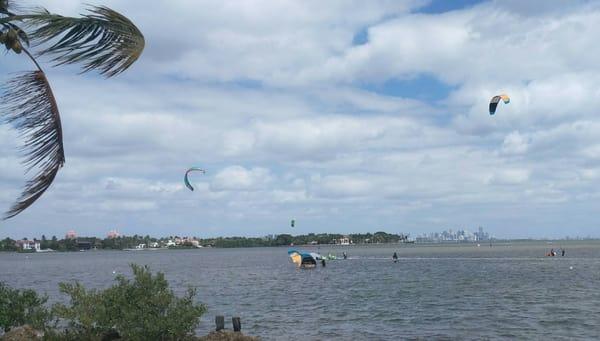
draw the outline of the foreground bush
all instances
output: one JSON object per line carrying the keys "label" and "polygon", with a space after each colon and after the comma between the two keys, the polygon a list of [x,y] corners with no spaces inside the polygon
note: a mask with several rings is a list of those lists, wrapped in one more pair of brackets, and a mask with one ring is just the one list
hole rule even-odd
{"label": "foreground bush", "polygon": [[15,327],[27,324],[41,330],[45,329],[47,324],[51,318],[51,314],[45,306],[47,300],[47,296],[39,296],[34,290],[28,289],[23,290],[17,289],[13,289],[0,282],[0,327],[1,331],[6,332]]}
{"label": "foreground bush", "polygon": [[0,340],[2,334],[16,327],[30,325],[21,328],[14,336],[4,335],[11,340],[32,339],[22,337],[22,334],[31,330],[43,332],[45,340],[111,340],[115,339],[132,340],[182,340],[194,338],[194,331],[206,309],[204,305],[195,302],[196,291],[190,288],[184,297],[177,297],[169,287],[163,273],[152,274],[147,267],[132,265],[134,279],[130,280],[120,275],[116,278],[116,284],[106,290],[88,290],[79,283],[60,283],[60,291],[69,297],[69,304],[55,304],[50,311],[46,307],[47,297],[38,295],[35,291],[13,289],[0,282]]}
{"label": "foreground bush", "polygon": [[194,331],[206,309],[204,305],[195,303],[196,290],[189,289],[186,295],[180,298],[175,295],[169,288],[163,273],[152,274],[147,267],[132,265],[134,277],[132,281],[122,276],[117,276],[115,285],[105,290],[87,290],[79,283],[70,284],[60,283],[60,291],[70,296],[70,305],[56,304],[52,310],[56,316],[68,324],[62,337],[73,339],[95,339],[117,334],[125,340],[180,340],[193,336]]}

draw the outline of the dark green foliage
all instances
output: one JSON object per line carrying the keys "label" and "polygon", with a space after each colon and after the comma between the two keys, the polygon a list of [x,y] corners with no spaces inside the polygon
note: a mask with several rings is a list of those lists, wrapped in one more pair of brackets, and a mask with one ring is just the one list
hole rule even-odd
{"label": "dark green foliage", "polygon": [[38,27],[30,34],[35,42],[44,43],[59,39],[55,43],[40,52],[41,54],[55,55],[54,61],[59,65],[64,64],[83,63],[84,72],[97,69],[102,74],[108,77],[115,76],[130,67],[140,56],[144,48],[145,43],[143,35],[131,21],[124,16],[109,8],[92,6],[89,10],[90,13],[80,18],[65,17],[44,11],[28,17],[29,23]]}
{"label": "dark green foliage", "polygon": [[0,330],[5,331],[26,324],[45,332],[44,340],[103,340],[110,336],[118,336],[126,340],[180,340],[193,339],[195,330],[206,308],[195,300],[196,292],[192,288],[182,297],[177,297],[170,288],[163,273],[152,274],[147,267],[132,265],[133,279],[128,279],[123,276],[117,276],[115,285],[105,290],[88,290],[79,283],[60,283],[60,291],[68,296],[70,300],[69,304],[55,304],[50,311],[45,306],[48,297],[38,295],[34,290],[13,289],[0,282]]}
{"label": "dark green foliage", "polygon": [[[344,236],[340,234],[317,234],[311,233],[306,235],[299,235],[293,236],[289,234],[281,234],[276,236],[259,238],[247,237],[225,237],[201,239],[197,238],[201,245],[222,248],[251,247],[288,246],[292,244],[297,245],[317,244],[322,245],[333,244]],[[46,239],[42,235],[41,244],[41,248],[45,249],[49,248],[58,251],[80,251],[76,241],[89,241],[96,249],[117,250],[121,250],[129,248],[134,248],[138,245],[143,243],[147,246],[152,242],[158,242],[164,246],[168,240],[174,240],[178,236],[172,236],[159,239],[148,236],[143,236],[135,235],[133,236],[122,236],[114,238],[109,238],[101,239],[94,237],[80,237],[76,240],[72,239],[64,239],[58,240],[54,235],[50,241]],[[399,243],[407,240],[408,236],[404,234],[392,234],[384,232],[375,232],[377,233],[355,234],[351,234],[347,237],[355,244],[374,243]],[[11,239],[7,238],[0,241],[0,251],[16,251],[17,249],[15,241]],[[175,249],[194,249],[197,247],[189,242],[184,242],[183,244],[169,247]]]}
{"label": "dark green foliage", "polygon": [[49,83],[43,71],[38,70],[17,75],[5,85],[3,94],[0,98],[2,102],[2,108],[5,112],[4,120],[14,126],[26,139],[25,148],[25,163],[29,171],[39,169],[34,178],[28,181],[21,196],[5,215],[5,219],[12,217],[23,211],[34,202],[48,189],[65,160],[62,139],[62,131],[60,117],[57,105]]}
{"label": "dark green foliage", "polygon": [[60,251],[78,251],[77,242],[75,239],[64,239],[59,241],[57,245],[58,248],[55,250]]}
{"label": "dark green foliage", "polygon": [[[306,235],[299,235],[293,236],[289,234],[282,234],[269,238],[228,237],[226,238],[201,239],[201,245],[211,245],[215,247],[229,248],[234,247],[247,247],[270,246],[288,246],[292,244],[297,245],[305,245],[315,243],[320,245],[327,244],[333,244],[338,240],[342,238],[343,234],[315,234],[311,233]],[[373,243],[399,243],[408,239],[407,235],[401,234],[391,234],[384,232],[377,232],[373,234],[369,233],[363,234],[350,234],[349,238],[354,244]]]}
{"label": "dark green foliage", "polygon": [[156,238],[152,238],[148,236],[144,237],[136,235],[132,236],[121,236],[113,238],[108,238],[98,241],[99,248],[105,249],[109,249],[120,250],[128,248],[133,248],[142,243],[148,245],[152,242],[156,242],[157,240]]}
{"label": "dark green foliage", "polygon": [[7,237],[3,240],[0,241],[0,251],[16,251],[19,249],[18,248],[15,241]]}
{"label": "dark green foliage", "polygon": [[70,305],[56,305],[53,310],[56,316],[68,322],[68,329],[62,338],[87,339],[95,339],[113,331],[118,332],[121,337],[128,340],[180,340],[192,336],[201,316],[207,310],[204,306],[195,302],[196,291],[190,288],[184,297],[178,297],[169,289],[168,284],[162,273],[152,274],[147,267],[132,265],[134,277],[132,281],[122,276],[116,276],[117,284],[105,290],[87,290],[79,283],[68,284],[62,283],[59,290],[70,297]]}
{"label": "dark green foliage", "polygon": [[58,248],[58,240],[56,236],[53,236],[50,242],[49,247],[50,249],[57,250]]}
{"label": "dark green foliage", "polygon": [[20,289],[13,289],[0,282],[0,329],[6,332],[10,330],[11,328],[28,324],[37,329],[44,330],[51,319],[51,314],[45,306],[47,300],[47,296],[40,296],[34,291],[30,289],[18,290]]}

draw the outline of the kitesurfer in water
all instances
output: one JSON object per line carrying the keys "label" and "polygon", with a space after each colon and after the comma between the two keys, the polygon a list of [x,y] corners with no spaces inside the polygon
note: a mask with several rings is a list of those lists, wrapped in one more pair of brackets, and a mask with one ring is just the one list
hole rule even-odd
{"label": "kitesurfer in water", "polygon": [[343,252],[343,259],[347,259],[347,255],[346,252]]}
{"label": "kitesurfer in water", "polygon": [[396,252],[395,251],[392,257],[394,261],[394,263],[396,263],[398,259],[398,256]]}
{"label": "kitesurfer in water", "polygon": [[325,258],[322,258],[321,261],[323,267],[327,266],[326,265],[326,263]]}
{"label": "kitesurfer in water", "polygon": [[565,254],[565,250],[563,249],[561,249],[561,256],[563,256],[564,258]]}

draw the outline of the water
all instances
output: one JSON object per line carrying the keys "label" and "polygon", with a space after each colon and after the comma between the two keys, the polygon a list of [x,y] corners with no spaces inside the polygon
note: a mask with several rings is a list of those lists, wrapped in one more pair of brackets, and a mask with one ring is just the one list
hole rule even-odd
{"label": "water", "polygon": [[[182,295],[188,286],[197,286],[200,300],[210,308],[203,317],[198,332],[204,334],[214,329],[214,315],[223,314],[230,330],[232,316],[241,316],[243,332],[269,340],[394,340],[404,338],[445,339],[527,339],[570,338],[595,339],[599,337],[600,291],[596,288],[600,275],[600,242],[562,242],[567,252],[565,257],[542,257],[551,247],[558,248],[558,244],[528,242],[478,247],[472,244],[444,246],[401,245],[304,248],[326,254],[347,252],[350,259],[329,261],[326,267],[299,271],[289,262],[286,248],[168,250],[133,252],[120,251],[32,254],[0,253],[0,280],[14,287],[35,289],[48,294],[53,301],[65,300],[58,292],[58,282],[78,280],[88,287],[105,288],[113,283],[114,272],[130,275],[128,263],[148,264],[152,269],[164,272],[174,290]],[[401,259],[395,265],[390,259],[395,250]]]}

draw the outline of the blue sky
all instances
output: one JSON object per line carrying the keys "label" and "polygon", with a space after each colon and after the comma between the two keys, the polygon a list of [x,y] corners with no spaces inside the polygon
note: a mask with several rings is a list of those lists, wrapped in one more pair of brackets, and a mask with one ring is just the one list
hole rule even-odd
{"label": "blue sky", "polygon": [[[259,236],[274,233],[338,232],[343,233],[384,231],[416,235],[424,232],[463,228],[473,231],[480,225],[498,237],[561,237],[567,235],[600,236],[595,211],[600,201],[600,125],[596,111],[599,106],[600,70],[597,65],[600,6],[597,1],[544,0],[526,1],[311,1],[248,1],[244,2],[158,1],[150,8],[144,0],[121,1],[109,0],[102,2],[131,18],[145,34],[147,46],[141,58],[129,71],[108,81],[94,74],[78,75],[78,68],[47,68],[62,114],[67,162],[49,191],[25,213],[0,224],[0,238],[63,234],[72,228],[82,235],[102,236],[114,228],[125,234],[220,236],[227,235]],[[5,125],[0,127],[0,210],[8,209],[26,180],[18,153],[19,138]],[[75,15],[84,11],[84,2],[72,0],[43,0],[38,3],[60,14]],[[189,166],[204,166],[208,174],[193,176],[196,192],[187,191],[181,177]],[[511,104],[500,106],[495,117],[486,113],[490,97],[505,92],[511,95]],[[10,53],[0,67],[3,74],[31,68]],[[288,227],[292,218],[297,220],[296,230]]]}
{"label": "blue sky", "polygon": [[419,8],[415,11],[416,13],[439,14],[450,11],[459,10],[471,7],[485,1],[479,0],[456,0],[452,1],[440,0],[433,0],[427,2],[423,7]]}

